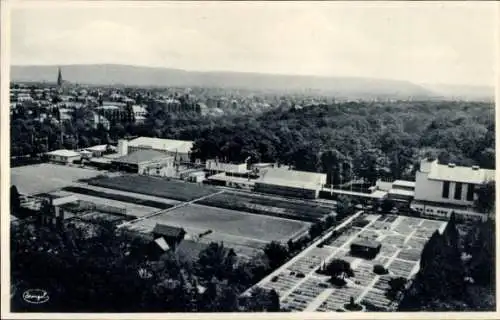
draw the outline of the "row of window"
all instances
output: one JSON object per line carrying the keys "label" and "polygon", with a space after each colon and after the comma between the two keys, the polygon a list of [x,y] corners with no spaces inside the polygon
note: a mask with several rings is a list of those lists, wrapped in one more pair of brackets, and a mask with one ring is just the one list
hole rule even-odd
{"label": "row of window", "polygon": [[[463,184],[458,182],[456,184],[455,182],[454,199],[457,200],[462,200],[462,190]],[[449,198],[450,194],[450,183],[449,181],[445,181],[443,182],[442,193],[442,198]],[[466,201],[473,201],[474,199],[474,187],[476,187],[472,184],[468,184],[467,187]]]}
{"label": "row of window", "polygon": [[[425,212],[423,208],[416,208],[417,211],[422,212],[430,213],[434,213],[434,209],[428,208],[425,209]],[[435,211],[439,214],[446,214],[449,212],[442,210],[437,210]]]}

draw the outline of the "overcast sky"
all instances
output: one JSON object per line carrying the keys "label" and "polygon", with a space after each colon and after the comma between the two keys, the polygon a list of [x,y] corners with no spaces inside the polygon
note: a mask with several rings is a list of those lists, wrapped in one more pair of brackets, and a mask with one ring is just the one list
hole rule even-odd
{"label": "overcast sky", "polygon": [[50,64],[111,63],[164,67],[203,71],[216,70],[333,76],[356,76],[408,80],[419,83],[494,85],[494,77],[496,41],[496,18],[498,5],[492,2],[470,3],[429,3],[419,2],[403,3],[363,2],[269,3],[248,2],[240,3],[196,2],[178,3],[170,2],[158,4],[149,2],[141,4],[141,8],[134,7],[130,1],[112,4],[92,3],[92,7],[61,5],[16,7],[11,13],[11,64],[18,65]]}

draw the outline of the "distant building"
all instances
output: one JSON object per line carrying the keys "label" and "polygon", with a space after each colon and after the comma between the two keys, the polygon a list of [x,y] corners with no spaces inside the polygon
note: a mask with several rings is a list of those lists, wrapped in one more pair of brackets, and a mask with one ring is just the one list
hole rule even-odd
{"label": "distant building", "polygon": [[[164,249],[168,250],[168,248],[175,248],[183,240],[185,235],[186,235],[186,231],[182,228],[161,224],[157,223],[154,228],[152,232],[154,238],[157,243]],[[164,241],[156,240],[164,238]],[[164,242],[166,242],[167,246],[166,247]]]}
{"label": "distant building", "polygon": [[239,163],[237,164],[220,162],[219,160],[211,159],[206,161],[205,165],[205,169],[208,173],[210,175],[216,174],[224,172],[230,175],[232,174],[237,175],[244,175],[250,172],[247,167],[247,163]]}
{"label": "distant building", "polygon": [[81,160],[81,154],[72,150],[60,149],[61,150],[50,151],[52,152],[47,152],[46,155],[48,157],[49,161],[59,163],[67,164],[71,163],[76,160],[76,161]]}
{"label": "distant building", "polygon": [[279,194],[279,195],[313,199],[318,198],[319,192],[326,183],[326,174],[293,170],[289,170],[282,168],[270,168],[261,171],[259,179],[255,181],[255,190],[259,192]]}
{"label": "distant building", "polygon": [[60,87],[63,85],[63,79],[62,75],[61,68],[58,68],[57,86]]}
{"label": "distant building", "polygon": [[169,139],[165,139],[146,137],[140,137],[129,141],[123,140],[119,140],[119,152],[131,152],[139,150],[151,149],[157,151],[163,152],[170,156],[173,156],[176,162],[190,162],[191,151],[193,146],[193,141],[173,140]]}
{"label": "distant building", "polygon": [[469,219],[485,219],[486,217],[482,214],[477,212],[474,207],[474,201],[477,199],[476,190],[479,186],[487,182],[495,179],[495,170],[482,169],[477,166],[468,167],[458,166],[452,164],[444,165],[438,164],[438,161],[433,159],[426,159],[421,162],[419,171],[417,171],[416,176],[414,201],[411,204],[411,208],[417,211],[423,216],[449,218],[452,212],[456,213],[458,217]]}
{"label": "distant building", "polygon": [[146,175],[169,177],[173,177],[175,174],[174,157],[170,156],[163,152],[150,149],[146,149],[144,150],[137,150],[122,156],[111,161],[111,165],[115,168],[119,170]]}

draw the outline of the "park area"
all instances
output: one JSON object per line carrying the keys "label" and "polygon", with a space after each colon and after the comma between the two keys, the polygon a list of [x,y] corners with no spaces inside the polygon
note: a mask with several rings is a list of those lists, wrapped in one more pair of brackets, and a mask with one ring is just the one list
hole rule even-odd
{"label": "park area", "polygon": [[227,209],[244,211],[252,213],[279,217],[310,222],[315,222],[324,218],[334,210],[333,206],[326,204],[321,204],[310,201],[310,202],[272,197],[264,196],[253,194],[246,194],[231,192],[225,192],[196,202],[205,205]]}
{"label": "park area", "polygon": [[33,195],[50,192],[68,186],[81,179],[88,179],[102,175],[101,171],[83,168],[47,163],[33,165],[16,167],[10,169],[11,175],[11,185],[15,185],[20,193],[28,195]]}
{"label": "park area", "polygon": [[285,242],[289,239],[308,230],[310,223],[285,219],[274,217],[262,216],[244,212],[191,204],[167,212],[138,222],[135,224],[145,228],[153,228],[156,223],[184,228],[190,235],[197,236],[205,234],[198,239],[203,242],[223,242],[225,246],[234,248],[236,252],[246,256],[252,256],[255,251],[262,248],[268,243],[274,240]]}
{"label": "park area", "polygon": [[[424,246],[434,231],[445,228],[446,222],[410,217],[390,215],[385,216],[371,214],[360,216],[351,227],[347,228],[342,232],[292,259],[291,263],[275,271],[275,273],[258,284],[259,287],[276,290],[280,296],[282,308],[287,311],[343,311],[352,302],[364,311],[390,311],[397,307],[398,300],[392,297],[388,292],[391,283],[402,281],[408,283],[418,271],[420,256]],[[331,277],[318,271],[330,262],[337,259],[348,262],[353,272],[353,276],[345,278],[345,284],[340,286],[331,282]],[[352,255],[350,251],[351,244],[359,239],[377,241],[382,244],[380,252],[372,260]],[[385,274],[375,273],[373,268],[377,265],[386,270]]]}
{"label": "park area", "polygon": [[210,187],[197,185],[178,181],[170,180],[163,178],[149,176],[133,175],[124,175],[126,176],[108,177],[99,177],[94,179],[90,179],[85,182],[91,185],[112,189],[167,198],[182,201],[190,201],[205,196],[209,195],[218,191],[217,189]]}

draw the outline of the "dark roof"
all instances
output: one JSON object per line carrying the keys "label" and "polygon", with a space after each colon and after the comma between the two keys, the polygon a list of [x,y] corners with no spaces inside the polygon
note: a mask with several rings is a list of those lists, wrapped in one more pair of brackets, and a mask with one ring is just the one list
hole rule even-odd
{"label": "dark roof", "polygon": [[373,248],[375,249],[382,245],[381,244],[381,243],[377,241],[364,239],[357,239],[351,243],[351,246],[360,246],[369,248]]}
{"label": "dark roof", "polygon": [[200,253],[208,247],[208,244],[204,243],[197,242],[190,240],[184,240],[177,246],[176,251],[179,255],[185,258],[190,261],[196,261],[198,258]]}
{"label": "dark roof", "polygon": [[176,227],[160,224],[156,224],[153,230],[153,233],[156,234],[168,237],[179,237],[184,236],[185,232],[186,231],[182,228]]}
{"label": "dark roof", "polygon": [[138,164],[144,162],[150,161],[159,160],[172,157],[165,153],[160,151],[149,149],[145,149],[141,150],[138,150],[127,155],[118,158],[113,160],[112,162],[124,163],[129,164]]}

